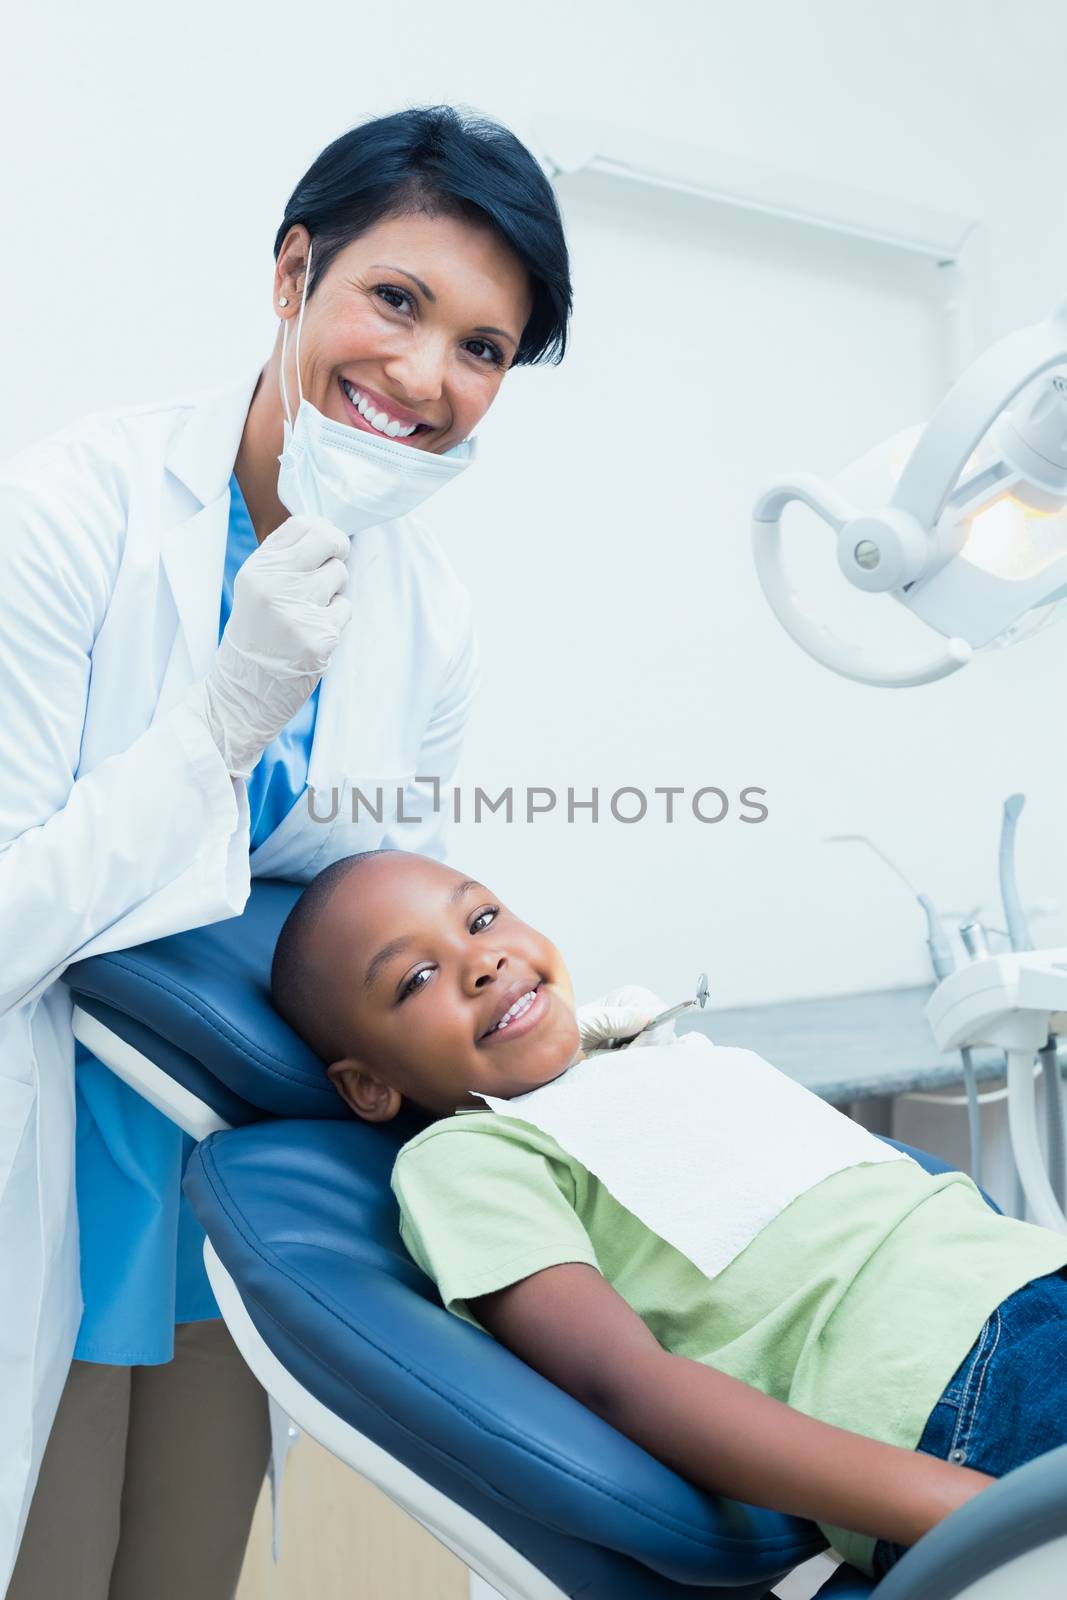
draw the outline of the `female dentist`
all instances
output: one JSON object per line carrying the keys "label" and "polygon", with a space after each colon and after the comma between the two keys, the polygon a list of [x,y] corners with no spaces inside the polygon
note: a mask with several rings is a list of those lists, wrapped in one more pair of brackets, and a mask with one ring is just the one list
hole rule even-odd
{"label": "female dentist", "polygon": [[[63,971],[70,962],[239,914],[254,874],[304,880],[341,855],[386,844],[442,855],[443,810],[434,810],[434,782],[451,778],[478,673],[468,595],[414,510],[470,462],[471,434],[512,366],[562,357],[571,300],[567,252],[554,195],[530,152],[498,125],[434,106],[360,125],[326,148],[294,190],[276,238],[272,301],[280,329],[267,367],[231,387],[190,400],[93,415],[0,466],[0,931],[0,1415],[0,1588],[11,1599],[220,1600],[233,1594],[268,1451],[266,1401],[227,1337],[204,1274],[199,1233],[180,1196],[189,1140],[75,1043]],[[355,787],[384,799],[379,816],[350,804]]]}

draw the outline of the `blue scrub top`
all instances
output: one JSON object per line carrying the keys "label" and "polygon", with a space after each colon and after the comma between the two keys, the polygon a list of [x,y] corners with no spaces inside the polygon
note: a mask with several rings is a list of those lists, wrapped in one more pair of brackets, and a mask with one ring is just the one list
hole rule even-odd
{"label": "blue scrub top", "polygon": [[[158,1364],[172,1359],[174,1323],[212,1319],[220,1315],[203,1266],[203,1233],[180,1188],[193,1140],[109,1071],[76,1040],[76,1179],[80,1234],[81,1283],[84,1311],[74,1355],[77,1359],[117,1365]],[[265,751],[248,782],[252,850],[272,833],[305,791],[319,688]],[[219,626],[220,636],[231,613],[235,573],[258,543],[236,476],[230,477],[230,508]]]}

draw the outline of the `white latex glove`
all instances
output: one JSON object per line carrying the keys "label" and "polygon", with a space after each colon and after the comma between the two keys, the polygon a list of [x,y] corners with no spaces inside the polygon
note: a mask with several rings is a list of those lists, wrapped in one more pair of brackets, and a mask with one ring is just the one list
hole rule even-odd
{"label": "white latex glove", "polygon": [[204,719],[232,777],[248,777],[264,749],[307,701],[327,666],[352,610],[345,593],[350,537],[322,517],[293,516],[273,531],[245,561],[235,577],[232,610],[209,672],[189,701]]}
{"label": "white latex glove", "polygon": [[[650,990],[636,985],[627,985],[612,991],[596,1000],[578,1008],[576,1015],[582,1052],[586,1054],[607,1048],[610,1038],[626,1038],[635,1034],[654,1016],[667,1008],[664,1002]],[[628,1048],[675,1043],[674,1019],[638,1036]]]}

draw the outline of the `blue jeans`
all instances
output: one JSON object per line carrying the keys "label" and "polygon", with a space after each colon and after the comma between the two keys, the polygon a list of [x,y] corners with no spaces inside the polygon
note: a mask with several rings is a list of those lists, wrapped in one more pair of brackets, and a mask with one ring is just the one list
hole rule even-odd
{"label": "blue jeans", "polygon": [[[993,1311],[931,1412],[916,1449],[997,1477],[1067,1442],[1067,1267],[1024,1284]],[[880,1539],[873,1550],[874,1575],[879,1579],[903,1556],[906,1548]]]}

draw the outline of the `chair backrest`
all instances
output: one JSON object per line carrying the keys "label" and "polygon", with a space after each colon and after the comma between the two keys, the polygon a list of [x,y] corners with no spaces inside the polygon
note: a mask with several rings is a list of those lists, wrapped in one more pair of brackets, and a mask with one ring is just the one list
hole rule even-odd
{"label": "chair backrest", "polygon": [[269,989],[270,969],[278,933],[303,886],[276,880],[255,880],[241,916],[72,964],[63,976],[80,1005],[235,1125],[270,1117],[347,1119],[349,1114],[326,1076],[325,1065],[272,1008]]}

